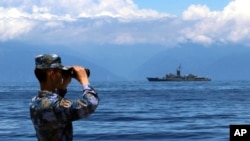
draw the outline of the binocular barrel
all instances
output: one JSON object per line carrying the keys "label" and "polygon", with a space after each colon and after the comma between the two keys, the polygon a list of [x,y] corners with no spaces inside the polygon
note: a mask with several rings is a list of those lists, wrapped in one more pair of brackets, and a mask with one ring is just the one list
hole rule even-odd
{"label": "binocular barrel", "polygon": [[[76,72],[71,68],[70,68],[66,70],[61,71],[63,72],[61,73],[65,76],[70,76],[74,78],[76,77]],[[90,75],[90,70],[87,68],[85,68],[86,73],[89,78]]]}
{"label": "binocular barrel", "polygon": [[86,68],[85,70],[87,74],[88,78],[90,75],[90,70]]}

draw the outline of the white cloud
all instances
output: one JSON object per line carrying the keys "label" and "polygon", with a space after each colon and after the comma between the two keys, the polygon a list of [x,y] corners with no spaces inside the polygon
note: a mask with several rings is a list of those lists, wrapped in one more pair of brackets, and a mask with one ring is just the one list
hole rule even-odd
{"label": "white cloud", "polygon": [[234,0],[229,3],[222,11],[211,11],[207,6],[197,5],[191,5],[187,10],[183,12],[183,18],[186,22],[189,21],[193,21],[193,24],[188,27],[184,28],[181,32],[182,32],[186,39],[191,40],[194,42],[198,42],[206,44],[210,44],[216,42],[243,42],[250,37],[250,10],[247,5],[250,5],[250,1],[242,0]]}
{"label": "white cloud", "polygon": [[50,10],[46,7],[39,7],[35,5],[33,5],[32,9],[33,13],[41,13],[39,12],[44,13],[50,12],[48,11]]}
{"label": "white cloud", "polygon": [[196,20],[206,18],[212,17],[216,16],[217,12],[211,12],[209,8],[205,5],[191,5],[187,10],[183,12],[183,19],[186,20]]}
{"label": "white cloud", "polygon": [[129,44],[133,43],[135,38],[133,37],[131,37],[133,36],[127,33],[123,33],[121,34],[117,36],[116,35],[115,42],[118,44],[125,44],[123,43],[128,44]]}
{"label": "white cloud", "polygon": [[169,16],[170,15],[160,13],[156,11],[143,9],[139,9],[136,5],[132,0],[99,0],[99,3],[90,3],[89,5],[84,8],[80,10],[80,15],[79,13],[78,17],[83,17],[87,18],[92,17],[108,17],[117,18],[123,21],[125,20],[123,19],[129,20],[147,18],[151,18],[155,19],[156,18],[160,18]]}
{"label": "white cloud", "polygon": [[[0,4],[4,7],[0,7],[0,24],[1,22],[0,32],[3,33],[0,40],[6,40],[14,38],[20,36],[24,33],[31,32],[30,34],[32,37],[36,36],[40,37],[40,35],[34,35],[34,33],[39,34],[47,34],[46,31],[48,31],[50,35],[56,36],[59,30],[61,35],[63,31],[64,32],[73,31],[73,33],[63,33],[65,34],[71,34],[76,35],[76,33],[83,38],[87,36],[78,34],[93,34],[85,32],[92,32],[97,30],[101,33],[98,34],[104,34],[100,28],[105,28],[103,22],[107,24],[108,21],[102,19],[107,19],[107,17],[115,18],[122,22],[129,22],[135,20],[141,20],[156,19],[168,16],[167,14],[162,14],[156,11],[143,9],[139,9],[133,2],[132,0],[97,0],[99,1],[91,0],[62,0],[58,1],[50,0],[28,0],[24,1],[12,0],[4,0],[0,2]],[[82,18],[89,18],[90,21],[85,21],[88,23],[95,24],[85,26],[77,24],[82,22]],[[51,33],[54,31],[49,31],[49,29],[57,31],[55,33]],[[91,21],[94,17],[95,21]],[[53,40],[53,37],[50,38]],[[83,23],[85,25],[87,23]]]}
{"label": "white cloud", "polygon": [[15,8],[0,8],[0,41],[5,41],[11,39],[12,39],[30,31],[34,25],[33,22],[29,21],[29,19],[27,19],[27,14],[22,12],[19,10]]}
{"label": "white cloud", "polygon": [[250,37],[250,10],[248,7],[250,1],[242,0],[236,0],[232,1],[221,11],[211,11],[207,5],[191,5],[183,13],[182,17],[175,17],[164,13],[160,13],[155,10],[145,9],[141,9],[131,0],[62,0],[58,1],[50,0],[28,0],[24,1],[18,0],[2,0],[0,10],[0,40],[4,41],[17,38],[22,38],[49,42],[51,41],[61,43],[82,43],[87,42],[102,43],[128,44],[145,43],[150,43],[172,45],[185,42],[193,42],[203,44],[211,44],[219,42],[227,43],[232,42],[243,43],[248,41]]}

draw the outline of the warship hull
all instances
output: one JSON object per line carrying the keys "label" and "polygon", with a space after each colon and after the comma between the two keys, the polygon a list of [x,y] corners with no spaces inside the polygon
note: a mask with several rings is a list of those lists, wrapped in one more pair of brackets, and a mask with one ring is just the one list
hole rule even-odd
{"label": "warship hull", "polygon": [[202,78],[204,77],[200,78],[165,78],[151,77],[147,77],[147,80],[150,81],[211,81],[211,79],[209,78]]}
{"label": "warship hull", "polygon": [[181,73],[181,67],[179,66],[180,67],[176,70],[176,74],[174,74],[170,73],[165,75],[165,77],[147,77],[147,80],[150,81],[211,81],[211,79],[206,77],[201,77],[196,75],[190,74],[186,76],[187,75],[182,76]]}

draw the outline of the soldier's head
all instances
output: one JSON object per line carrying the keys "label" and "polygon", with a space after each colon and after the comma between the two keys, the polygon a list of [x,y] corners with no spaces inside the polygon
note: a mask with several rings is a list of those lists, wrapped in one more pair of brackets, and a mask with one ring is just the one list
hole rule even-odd
{"label": "soldier's head", "polygon": [[44,83],[49,79],[50,82],[60,83],[61,80],[63,76],[62,77],[62,73],[63,69],[67,69],[67,67],[64,67],[61,63],[61,59],[58,55],[54,54],[43,54],[35,57],[35,68],[34,72],[36,77],[40,83]]}

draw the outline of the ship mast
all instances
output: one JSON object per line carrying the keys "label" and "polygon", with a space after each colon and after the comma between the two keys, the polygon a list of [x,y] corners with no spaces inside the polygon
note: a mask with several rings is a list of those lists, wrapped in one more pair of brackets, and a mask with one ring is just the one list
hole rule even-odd
{"label": "ship mast", "polygon": [[177,76],[180,77],[181,75],[181,66],[180,64],[176,71]]}

